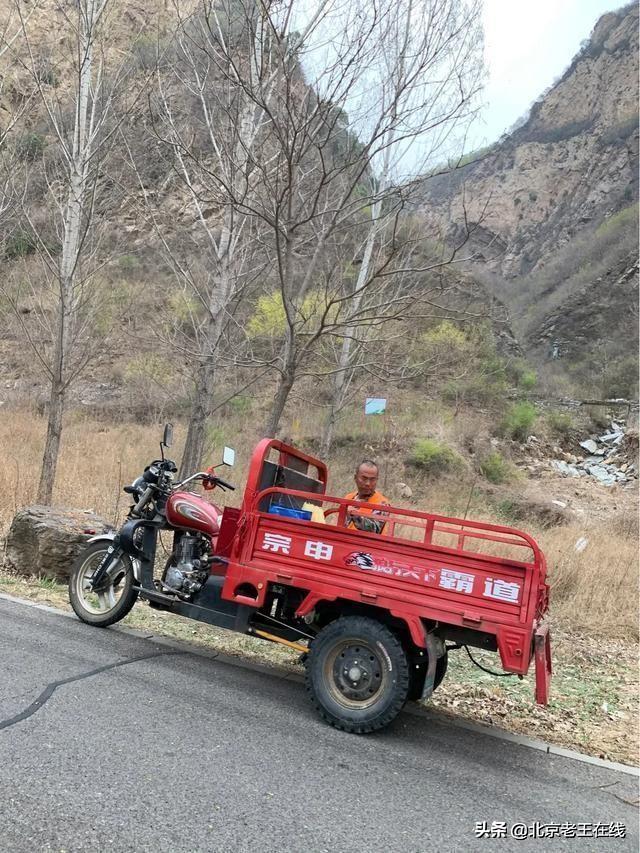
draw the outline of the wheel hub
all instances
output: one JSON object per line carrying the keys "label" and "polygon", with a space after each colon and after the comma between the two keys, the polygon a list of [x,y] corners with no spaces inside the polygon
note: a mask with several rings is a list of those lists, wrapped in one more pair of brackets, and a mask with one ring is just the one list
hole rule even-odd
{"label": "wheel hub", "polygon": [[340,699],[349,703],[369,703],[379,691],[382,681],[382,667],[381,662],[374,650],[366,645],[349,641],[338,650],[334,659],[331,673],[335,692]]}
{"label": "wheel hub", "polygon": [[347,676],[349,680],[355,683],[359,682],[362,677],[366,677],[366,670],[361,670],[358,666],[354,666],[346,672],[346,668],[344,672]]}

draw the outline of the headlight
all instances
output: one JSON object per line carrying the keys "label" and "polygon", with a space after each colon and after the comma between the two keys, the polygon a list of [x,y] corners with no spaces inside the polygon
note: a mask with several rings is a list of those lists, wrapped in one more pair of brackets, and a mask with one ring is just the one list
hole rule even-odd
{"label": "headlight", "polygon": [[143,476],[144,480],[148,483],[156,484],[158,481],[159,471],[158,467],[154,465],[149,465],[144,471]]}

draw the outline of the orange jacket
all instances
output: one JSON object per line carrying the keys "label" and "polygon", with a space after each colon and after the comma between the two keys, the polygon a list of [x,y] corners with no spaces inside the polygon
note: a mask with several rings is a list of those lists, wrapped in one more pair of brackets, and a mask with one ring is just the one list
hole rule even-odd
{"label": "orange jacket", "polygon": [[[367,532],[382,533],[386,524],[381,519],[365,518],[350,521],[346,526],[350,529],[358,529]],[[359,498],[358,491],[346,494],[345,500],[365,500],[369,503],[385,505],[389,505],[389,500],[381,493],[377,491],[369,498]],[[384,513],[367,507],[363,507],[356,510],[361,516],[385,515]]]}

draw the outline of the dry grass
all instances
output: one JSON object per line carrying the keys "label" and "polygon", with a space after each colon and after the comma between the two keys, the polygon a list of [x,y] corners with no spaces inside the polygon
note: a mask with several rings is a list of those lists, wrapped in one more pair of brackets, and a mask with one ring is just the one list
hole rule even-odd
{"label": "dry grass", "polygon": [[[601,636],[638,638],[638,598],[639,592],[638,559],[638,541],[635,535],[616,532],[611,523],[596,525],[586,529],[574,527],[560,528],[545,532],[540,537],[550,568],[550,576],[552,609],[557,621],[595,637]],[[576,552],[576,543],[581,539],[588,540],[583,552]]]}
{"label": "dry grass", "polygon": [[[122,518],[128,497],[122,493],[122,486],[140,475],[144,466],[159,456],[159,442],[162,431],[161,425],[151,427],[125,422],[119,424],[103,423],[74,411],[66,420],[53,499],[53,504],[93,510],[111,521]],[[17,509],[35,502],[39,472],[45,437],[45,421],[32,412],[14,410],[5,412],[5,417],[0,420],[0,446],[4,451],[5,464],[0,467],[0,531],[5,531]],[[245,476],[252,441],[243,441],[240,431],[230,427],[229,434],[222,439],[236,446],[238,463],[233,476],[236,483],[241,483]],[[172,457],[179,460],[186,431],[183,425],[177,424]],[[221,459],[221,440],[211,458],[212,463]],[[217,501],[223,494],[216,492]],[[229,493],[230,502],[235,498]]]}

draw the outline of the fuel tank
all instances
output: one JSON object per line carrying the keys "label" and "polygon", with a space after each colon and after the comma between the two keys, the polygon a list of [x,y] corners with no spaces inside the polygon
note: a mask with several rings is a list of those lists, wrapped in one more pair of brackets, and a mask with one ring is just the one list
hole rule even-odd
{"label": "fuel tank", "polygon": [[222,514],[222,510],[190,492],[179,491],[172,494],[169,498],[166,505],[166,514],[167,520],[173,527],[191,530],[195,530],[214,538],[218,536]]}

